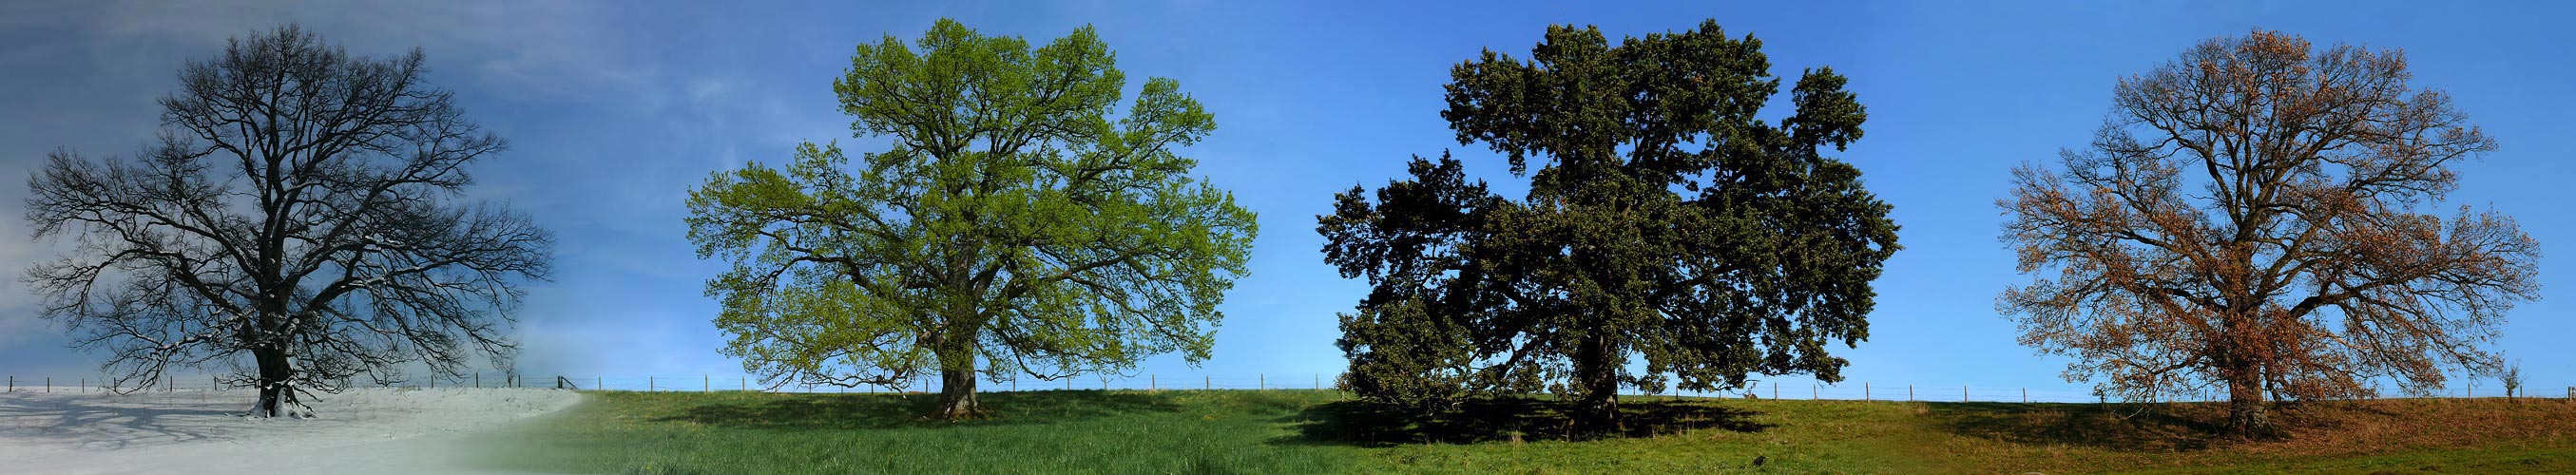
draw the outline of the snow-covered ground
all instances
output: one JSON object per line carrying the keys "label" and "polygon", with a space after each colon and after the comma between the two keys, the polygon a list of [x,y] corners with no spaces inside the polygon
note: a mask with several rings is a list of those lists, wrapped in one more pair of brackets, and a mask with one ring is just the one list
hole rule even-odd
{"label": "snow-covered ground", "polygon": [[0,393],[0,474],[116,474],[145,473],[230,474],[358,474],[471,472],[462,462],[461,441],[474,432],[492,430],[521,419],[566,409],[580,400],[574,392],[545,389],[358,389],[305,401],[320,414],[314,419],[255,419],[236,416],[248,408],[253,391],[182,391],[121,395],[28,392],[23,386],[13,393]]}

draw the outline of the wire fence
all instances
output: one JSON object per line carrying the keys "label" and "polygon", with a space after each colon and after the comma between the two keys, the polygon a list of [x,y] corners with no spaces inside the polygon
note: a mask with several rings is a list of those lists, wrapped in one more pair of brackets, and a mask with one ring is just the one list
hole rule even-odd
{"label": "wire fence", "polygon": [[[750,391],[785,393],[937,393],[940,382],[933,377],[896,385],[767,385],[754,376],[701,374],[697,375],[589,376],[479,373],[453,378],[436,378],[374,384],[346,384],[342,387],[459,388],[545,388],[593,391],[697,392]],[[1801,400],[2063,403],[2116,402],[2087,389],[1898,384],[1847,381],[1840,384],[1760,384],[1741,390],[1712,392],[1672,391],[1649,393],[1623,389],[1622,397],[1756,398]],[[1339,374],[1311,373],[1286,374],[1258,373],[1250,377],[1223,377],[1205,374],[1148,375],[1087,375],[1047,380],[1032,379],[978,380],[976,390],[983,392],[1094,390],[1335,390]],[[229,383],[213,374],[181,376],[173,375],[148,384],[106,389],[100,377],[6,377],[5,393],[85,393],[208,398],[255,394],[254,388]],[[2431,396],[2443,398],[2562,397],[2576,399],[2576,386],[2567,386],[2563,395],[2528,387],[2513,395],[2500,388],[2465,387],[2446,390]],[[2224,390],[2210,390],[2166,399],[2170,402],[2225,401]],[[2392,394],[2384,397],[2417,397],[2412,395]]]}

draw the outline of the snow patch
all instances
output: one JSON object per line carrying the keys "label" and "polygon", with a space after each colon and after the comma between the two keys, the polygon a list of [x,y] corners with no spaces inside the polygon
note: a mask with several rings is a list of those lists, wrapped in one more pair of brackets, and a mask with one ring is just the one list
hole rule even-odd
{"label": "snow patch", "polygon": [[495,429],[517,420],[567,409],[581,399],[575,392],[547,389],[360,389],[305,397],[303,402],[318,413],[313,419],[243,417],[257,393],[249,390],[152,392],[123,395],[61,391],[47,393],[20,391],[0,394],[0,472],[35,474],[119,474],[152,473],[230,474],[352,473],[467,473],[473,469],[462,465],[460,443],[471,433]]}

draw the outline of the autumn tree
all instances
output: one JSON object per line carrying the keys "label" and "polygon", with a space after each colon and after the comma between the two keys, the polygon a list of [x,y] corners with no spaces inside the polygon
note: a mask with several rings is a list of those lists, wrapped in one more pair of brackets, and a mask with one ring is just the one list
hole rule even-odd
{"label": "autumn tree", "polygon": [[158,380],[167,368],[224,364],[236,369],[232,382],[259,389],[251,414],[262,417],[308,414],[297,395],[309,389],[335,393],[352,376],[396,379],[406,365],[425,364],[438,377],[457,377],[478,353],[505,365],[515,348],[506,332],[525,281],[548,275],[551,235],[509,209],[464,199],[470,166],[504,151],[507,144],[465,119],[449,92],[426,83],[424,55],[418,50],[383,60],[351,55],[294,25],[230,40],[222,56],[188,63],[179,70],[179,91],[160,100],[162,131],[136,158],[91,158],[69,151],[56,152],[31,179],[27,216],[37,238],[70,236],[75,244],[70,255],[31,266],[25,278],[44,300],[42,314],[69,327],[81,347],[107,350],[110,384],[128,389]]}
{"label": "autumn tree", "polygon": [[1730,38],[1712,20],[1691,31],[1625,39],[1613,47],[1596,28],[1550,27],[1527,61],[1494,52],[1455,66],[1444,113],[1461,144],[1483,143],[1508,158],[1512,174],[1530,179],[1526,197],[1511,200],[1466,177],[1460,160],[1413,158],[1409,178],[1371,192],[1358,186],[1336,196],[1335,213],[1318,217],[1326,261],[1373,287],[1354,312],[1341,315],[1342,347],[1352,363],[1347,386],[1369,400],[1438,408],[1478,395],[1551,391],[1577,402],[1579,432],[1617,429],[1617,391],[1624,387],[1659,393],[1669,384],[1700,391],[1747,387],[1749,374],[1809,374],[1831,383],[1848,361],[1828,354],[1827,344],[1863,341],[1881,264],[1898,248],[1888,206],[1862,188],[1859,170],[1824,153],[1860,139],[1864,109],[1832,69],[1807,70],[1789,93],[1791,115],[1774,124],[1755,115],[1781,89],[1757,38]]}
{"label": "autumn tree", "polygon": [[980,414],[974,390],[979,376],[997,381],[1017,373],[1044,379],[1131,368],[1145,356],[1178,351],[1193,363],[1208,357],[1224,291],[1246,273],[1245,258],[1255,232],[1254,214],[1235,205],[1230,194],[1188,175],[1196,162],[1175,150],[1204,138],[1215,126],[1211,116],[1170,79],[1150,78],[1122,116],[1110,117],[1127,83],[1111,52],[1088,26],[1033,50],[1019,37],[988,37],[944,18],[910,47],[892,37],[859,47],[849,70],[832,85],[858,136],[891,139],[886,149],[850,160],[836,144],[802,144],[780,168],[755,163],[716,174],[688,196],[690,237],[702,256],[730,259],[734,268],[708,282],[707,293],[723,304],[715,323],[733,338],[723,351],[771,383],[905,386],[927,371],[938,373],[942,391],[932,417],[955,420]]}
{"label": "autumn tree", "polygon": [[2497,147],[2438,91],[2414,89],[2402,52],[2338,46],[2318,51],[2299,37],[2257,30],[2248,36],[2208,40],[2146,75],[2122,79],[2114,90],[2112,111],[2087,150],[2061,152],[2059,168],[2024,165],[2015,171],[2012,197],[1999,201],[2009,219],[2002,239],[2017,251],[2020,271],[2038,276],[2032,284],[2006,289],[1997,304],[2023,327],[2022,343],[2071,358],[2069,381],[2095,380],[2101,392],[2130,400],[2157,400],[2215,387],[2229,394],[2228,432],[2242,437],[2278,434],[2264,412],[2268,400],[2365,397],[2378,393],[2371,381],[2392,381],[2412,393],[2441,387],[2445,368],[2481,370],[2498,364],[2481,349],[2514,303],[2537,297],[2537,245],[2507,216],[2462,206],[2448,220],[2434,213],[2459,181],[2451,166]]}

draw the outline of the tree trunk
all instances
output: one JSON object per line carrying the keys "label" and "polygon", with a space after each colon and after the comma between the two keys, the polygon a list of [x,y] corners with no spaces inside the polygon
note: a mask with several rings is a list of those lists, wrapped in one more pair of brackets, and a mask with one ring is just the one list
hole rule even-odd
{"label": "tree trunk", "polygon": [[1593,335],[1585,338],[1577,350],[1577,375],[1580,395],[1573,423],[1573,430],[1579,434],[1613,433],[1622,430],[1616,400],[1618,360],[1612,356],[1605,335]]}
{"label": "tree trunk", "polygon": [[942,389],[937,403],[931,416],[940,420],[953,421],[978,418],[983,412],[976,396],[976,375],[972,369],[948,369],[942,371]]}
{"label": "tree trunk", "polygon": [[258,370],[256,384],[259,394],[249,415],[253,417],[311,417],[311,412],[297,401],[292,383],[293,370],[286,351],[275,349],[255,349],[252,351]]}
{"label": "tree trunk", "polygon": [[2279,435],[2278,429],[2268,418],[2264,391],[2260,372],[2249,368],[2228,373],[2229,397],[2229,416],[2224,430],[2227,435],[2243,439],[2269,439]]}

